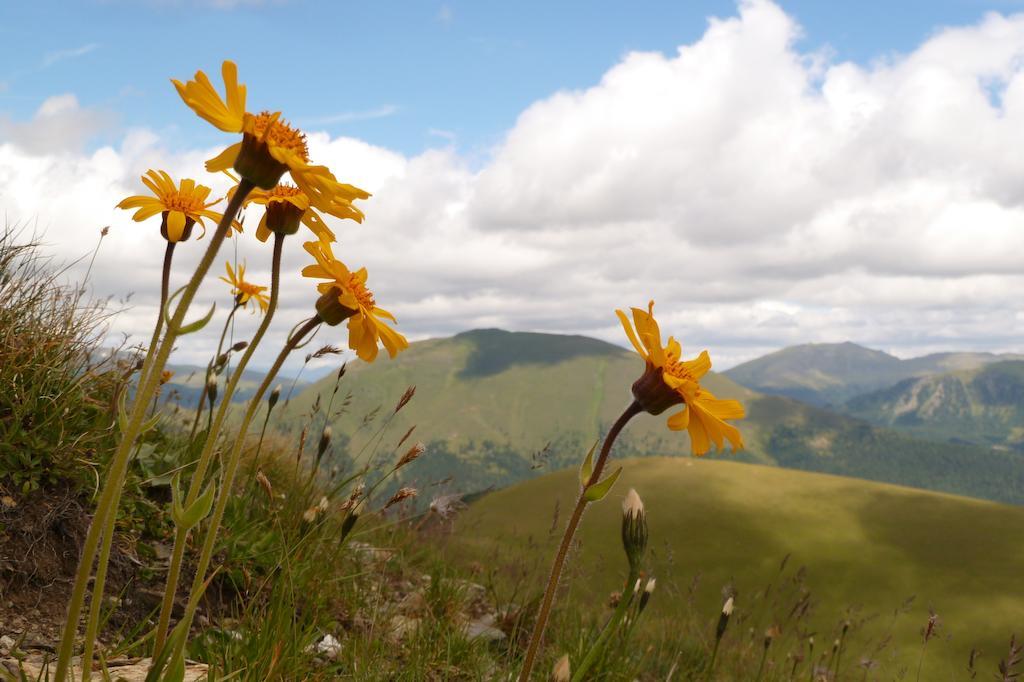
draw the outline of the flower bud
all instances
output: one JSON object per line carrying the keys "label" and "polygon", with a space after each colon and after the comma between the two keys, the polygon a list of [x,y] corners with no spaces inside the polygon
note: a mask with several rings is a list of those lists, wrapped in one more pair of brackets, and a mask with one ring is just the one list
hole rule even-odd
{"label": "flower bud", "polygon": [[282,387],[279,383],[272,391],[268,399],[268,411],[273,409],[279,400],[282,388]]}
{"label": "flower bud", "polygon": [[238,341],[231,347],[231,351],[235,352],[239,352],[245,349],[248,345],[248,341]]}
{"label": "flower bud", "polygon": [[551,682],[569,682],[571,678],[571,668],[568,654],[564,654],[556,663],[551,674]]}
{"label": "flower bud", "polygon": [[642,501],[634,489],[630,489],[623,503],[623,516],[621,532],[623,545],[629,562],[631,571],[639,572],[641,563],[646,547],[648,536],[646,517]]}
{"label": "flower bud", "polygon": [[726,601],[723,606],[716,630],[716,639],[721,639],[725,633],[729,619],[730,618],[734,608],[734,598],[730,596]]}
{"label": "flower bud", "polygon": [[320,462],[325,452],[330,445],[332,436],[332,430],[331,426],[326,426],[323,430],[321,438],[319,442],[316,459],[317,465]]}
{"label": "flower bud", "polygon": [[215,378],[211,377],[207,383],[207,390],[208,398],[211,408],[215,403],[218,391],[218,383]]}
{"label": "flower bud", "polygon": [[643,611],[655,588],[656,584],[656,578],[650,578],[645,585],[643,594],[641,595],[638,607],[638,613]]}

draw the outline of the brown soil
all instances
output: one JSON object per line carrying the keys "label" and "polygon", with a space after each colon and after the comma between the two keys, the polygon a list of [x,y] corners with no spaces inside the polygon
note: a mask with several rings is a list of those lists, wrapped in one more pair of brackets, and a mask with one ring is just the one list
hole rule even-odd
{"label": "brown soil", "polygon": [[[53,651],[59,640],[81,547],[91,518],[86,510],[89,503],[65,490],[37,491],[23,495],[0,487],[0,635],[17,640],[22,650]],[[109,605],[117,604],[106,623],[106,632],[118,631],[124,624],[143,621],[156,602],[137,578],[141,564],[133,550],[134,544],[129,537],[116,536],[106,588]]]}

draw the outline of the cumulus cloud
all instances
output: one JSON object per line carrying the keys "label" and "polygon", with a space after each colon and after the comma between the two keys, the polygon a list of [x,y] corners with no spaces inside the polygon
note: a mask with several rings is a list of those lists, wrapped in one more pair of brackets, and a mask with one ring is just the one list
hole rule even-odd
{"label": "cumulus cloud", "polygon": [[[414,339],[482,326],[579,333],[620,341],[611,309],[657,300],[661,319],[694,351],[707,345],[721,367],[791,343],[849,339],[905,355],[952,348],[1019,349],[1023,335],[1024,169],[1024,122],[1024,15],[990,14],[974,25],[941,29],[909,54],[886,56],[866,65],[835,60],[827,51],[800,51],[800,25],[774,3],[754,0],[740,4],[736,16],[711,21],[703,37],[671,54],[639,52],[626,55],[589,89],[557,92],[525,109],[483,166],[473,166],[451,146],[410,157],[354,139],[310,134],[312,156],[343,179],[371,191],[365,225],[337,224],[340,257],[371,271],[370,286]],[[152,318],[160,251],[155,225],[136,225],[110,208],[121,196],[138,191],[137,175],[152,165],[192,175],[217,148],[169,155],[152,132],[132,131],[119,145],[87,154],[56,155],[22,141],[0,145],[0,204],[8,214],[49,226],[48,239],[69,258],[101,224],[116,226],[99,258],[98,292],[138,291],[135,308],[116,324],[142,338]],[[307,260],[296,242],[287,253],[282,331],[307,312],[312,291],[295,273]],[[267,249],[247,235],[236,244],[254,279],[267,278]],[[181,358],[202,362],[212,341],[207,335],[182,344]],[[200,252],[201,241],[184,250],[182,268]]]}
{"label": "cumulus cloud", "polygon": [[5,142],[18,146],[33,156],[64,152],[79,152],[92,137],[113,125],[114,117],[111,113],[82,107],[74,94],[63,94],[47,98],[39,107],[31,120],[18,122],[0,114],[0,143]]}

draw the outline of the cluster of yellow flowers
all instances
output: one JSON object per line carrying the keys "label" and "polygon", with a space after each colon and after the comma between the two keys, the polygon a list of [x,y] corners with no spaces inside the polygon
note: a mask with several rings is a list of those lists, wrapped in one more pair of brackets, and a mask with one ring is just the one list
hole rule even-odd
{"label": "cluster of yellow flowers", "polygon": [[[373,294],[366,288],[367,272],[365,268],[353,272],[332,253],[331,245],[337,238],[318,212],[340,218],[361,222],[364,214],[351,202],[371,196],[366,191],[338,181],[325,166],[311,165],[305,136],[280,118],[280,113],[263,112],[255,115],[246,111],[246,87],[238,82],[236,64],[225,60],[222,70],[226,96],[222,98],[201,70],[188,83],[173,82],[182,99],[197,115],[225,132],[242,133],[244,138],[205,164],[209,172],[235,172],[254,186],[246,194],[243,205],[258,204],[266,208],[255,233],[258,240],[265,243],[271,234],[293,235],[304,224],[317,238],[303,245],[318,263],[303,269],[303,276],[327,280],[316,287],[322,295],[332,292],[348,318],[349,346],[364,361],[373,361],[378,355],[378,344],[382,344],[391,358],[409,345],[405,338],[383,320],[396,321],[392,314],[376,306]],[[204,217],[218,222],[223,215],[210,209],[225,198],[229,200],[240,187],[235,185],[224,198],[208,201],[212,189],[187,178],[176,184],[167,172],[150,170],[141,179],[154,196],[130,196],[117,205],[123,209],[137,209],[132,219],[142,221],[161,214],[161,236],[173,243],[188,240],[196,223],[205,231]],[[245,266],[240,264],[236,272],[228,262],[226,281],[240,306],[253,300],[266,313],[268,304],[266,288],[244,280]],[[286,171],[295,184],[279,183]],[[240,233],[243,226],[234,221],[233,226]]]}

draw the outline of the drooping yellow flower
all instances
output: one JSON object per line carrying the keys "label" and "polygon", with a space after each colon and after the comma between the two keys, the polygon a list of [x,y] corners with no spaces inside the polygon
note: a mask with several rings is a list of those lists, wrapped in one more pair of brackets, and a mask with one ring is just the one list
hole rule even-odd
{"label": "drooping yellow flower", "polygon": [[[237,273],[232,267],[230,260],[226,264],[227,277],[220,277],[221,280],[229,284],[232,288],[232,293],[236,298],[236,303],[246,308],[250,301],[255,301],[262,313],[266,312],[269,306],[269,300],[263,292],[268,288],[264,286],[259,286],[248,282],[244,280],[245,268],[244,263],[238,265]],[[251,312],[257,311],[255,306]]]}
{"label": "drooping yellow flower", "polygon": [[300,223],[308,226],[320,241],[334,242],[337,238],[309,202],[309,197],[298,187],[282,183],[270,190],[255,189],[248,196],[245,202],[264,205],[266,209],[255,234],[260,241],[265,242],[272,233],[295,234]]}
{"label": "drooping yellow flower", "polygon": [[632,325],[623,310],[616,310],[627,336],[646,364],[644,375],[633,385],[633,395],[645,410],[652,414],[660,414],[673,405],[685,404],[685,408],[668,419],[668,427],[673,430],[687,430],[690,436],[693,454],[702,455],[709,450],[711,441],[720,449],[724,447],[724,441],[728,440],[735,451],[744,447],[739,429],[724,420],[742,419],[745,415],[744,408],[737,400],[720,400],[700,385],[700,379],[711,369],[711,360],[706,350],[693,360],[682,361],[680,343],[670,336],[667,346],[662,346],[660,329],[653,315],[653,300],[647,311],[632,307],[633,319]]}
{"label": "drooping yellow flower", "polygon": [[[204,217],[217,222],[223,217],[220,213],[208,209],[221,200],[207,202],[211,189],[185,177],[177,186],[167,172],[151,170],[141,177],[142,182],[152,191],[154,196],[135,195],[125,198],[116,207],[123,209],[138,209],[133,216],[134,220],[140,222],[162,213],[161,235],[170,242],[186,241],[190,236],[193,227],[197,222],[205,233]],[[241,232],[241,225],[235,221],[232,225]]]}
{"label": "drooping yellow flower", "polygon": [[371,363],[378,355],[378,342],[382,344],[392,359],[408,346],[407,339],[387,325],[381,318],[397,322],[391,313],[377,306],[372,292],[366,288],[367,272],[364,267],[354,273],[334,257],[329,242],[313,241],[304,243],[304,249],[315,258],[317,264],[306,266],[302,271],[302,276],[330,280],[317,285],[318,291],[324,295],[335,291],[337,304],[347,311],[349,335],[349,347],[356,351],[358,358]]}
{"label": "drooping yellow flower", "polygon": [[289,172],[295,183],[309,199],[311,205],[330,215],[362,221],[363,213],[351,204],[353,200],[369,198],[370,194],[351,185],[342,183],[324,166],[311,165],[305,135],[281,119],[280,112],[252,114],[245,110],[246,87],[238,83],[236,64],[226,60],[221,67],[226,99],[221,98],[204,72],[198,70],[194,79],[183,84],[178,80],[172,80],[183,101],[201,117],[222,131],[243,134],[242,141],[232,145],[219,155],[207,162],[207,169],[212,172],[232,169],[262,189],[272,189],[285,172]]}

